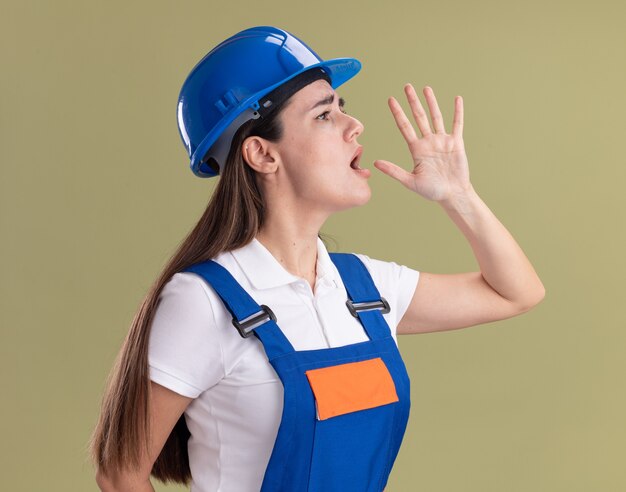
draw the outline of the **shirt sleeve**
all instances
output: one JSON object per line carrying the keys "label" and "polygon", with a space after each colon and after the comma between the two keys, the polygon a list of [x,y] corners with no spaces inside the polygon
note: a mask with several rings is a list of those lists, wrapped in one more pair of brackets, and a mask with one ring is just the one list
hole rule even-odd
{"label": "shirt sleeve", "polygon": [[188,272],[180,272],[173,275],[162,289],[152,323],[149,338],[148,361],[151,380],[184,396],[196,398],[204,391],[216,384],[225,376],[223,356],[212,307],[206,292],[204,282],[198,275]]}
{"label": "shirt sleeve", "polygon": [[419,280],[420,272],[405,265],[371,258],[367,255],[356,253],[356,256],[360,258],[368,269],[377,288],[382,296],[389,302],[391,311],[389,314],[396,313],[388,318],[393,320],[393,326],[394,336],[397,327],[409,306],[416,288]]}

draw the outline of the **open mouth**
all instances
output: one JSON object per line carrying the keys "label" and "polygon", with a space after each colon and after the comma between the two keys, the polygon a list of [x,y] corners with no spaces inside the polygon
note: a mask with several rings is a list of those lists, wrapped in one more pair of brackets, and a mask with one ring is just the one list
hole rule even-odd
{"label": "open mouth", "polygon": [[369,178],[371,174],[370,170],[365,168],[361,168],[359,165],[363,150],[363,146],[359,146],[354,155],[350,163],[350,167],[359,175],[365,178]]}
{"label": "open mouth", "polygon": [[350,163],[350,167],[356,170],[360,170],[362,169],[359,165],[362,153],[362,147],[359,147],[357,150],[355,155]]}

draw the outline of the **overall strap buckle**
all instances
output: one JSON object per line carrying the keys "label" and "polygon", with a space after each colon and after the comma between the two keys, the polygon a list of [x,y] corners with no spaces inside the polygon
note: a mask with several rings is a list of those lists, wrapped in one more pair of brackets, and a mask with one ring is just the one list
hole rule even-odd
{"label": "overall strap buckle", "polygon": [[379,301],[374,301],[358,302],[354,303],[349,299],[345,302],[351,314],[356,318],[358,318],[358,312],[363,311],[368,311],[377,309],[381,309],[382,314],[390,312],[390,307],[388,302],[385,298],[381,296]]}
{"label": "overall strap buckle", "polygon": [[231,319],[233,324],[243,338],[248,338],[253,334],[252,331],[259,326],[270,320],[276,321],[276,317],[272,310],[266,305],[263,304],[259,306],[262,308],[259,312],[239,321],[235,318]]}

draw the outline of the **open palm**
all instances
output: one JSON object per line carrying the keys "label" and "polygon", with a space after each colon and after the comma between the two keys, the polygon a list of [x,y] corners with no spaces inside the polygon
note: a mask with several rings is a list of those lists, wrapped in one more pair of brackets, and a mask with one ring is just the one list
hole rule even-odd
{"label": "open palm", "polygon": [[471,187],[469,176],[469,168],[462,135],[463,127],[463,101],[460,95],[456,97],[452,132],[449,136],[445,131],[443,119],[431,86],[425,86],[424,92],[429,108],[435,132],[431,130],[427,115],[422,106],[412,85],[407,83],[404,87],[413,115],[422,134],[422,138],[418,137],[414,129],[397,100],[391,96],[388,100],[389,106],[399,129],[406,141],[413,160],[413,168],[410,172],[388,161],[378,159],[374,163],[376,168],[399,181],[406,187],[427,199],[435,201],[443,201],[465,192]]}

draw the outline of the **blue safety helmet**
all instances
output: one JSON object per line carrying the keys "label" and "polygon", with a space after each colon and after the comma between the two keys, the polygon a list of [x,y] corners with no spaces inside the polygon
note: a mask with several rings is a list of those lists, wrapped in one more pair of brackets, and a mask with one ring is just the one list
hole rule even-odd
{"label": "blue safety helmet", "polygon": [[358,73],[362,65],[356,58],[337,58],[324,61],[301,40],[284,30],[269,26],[258,26],[243,30],[220,43],[201,59],[188,75],[180,91],[177,108],[177,116],[179,132],[190,158],[190,168],[197,177],[212,177],[218,175],[226,160],[234,134],[241,125],[249,120],[261,117],[264,110],[273,104],[270,99],[260,100],[266,95],[283,84],[306,71],[319,67],[334,90]]}

